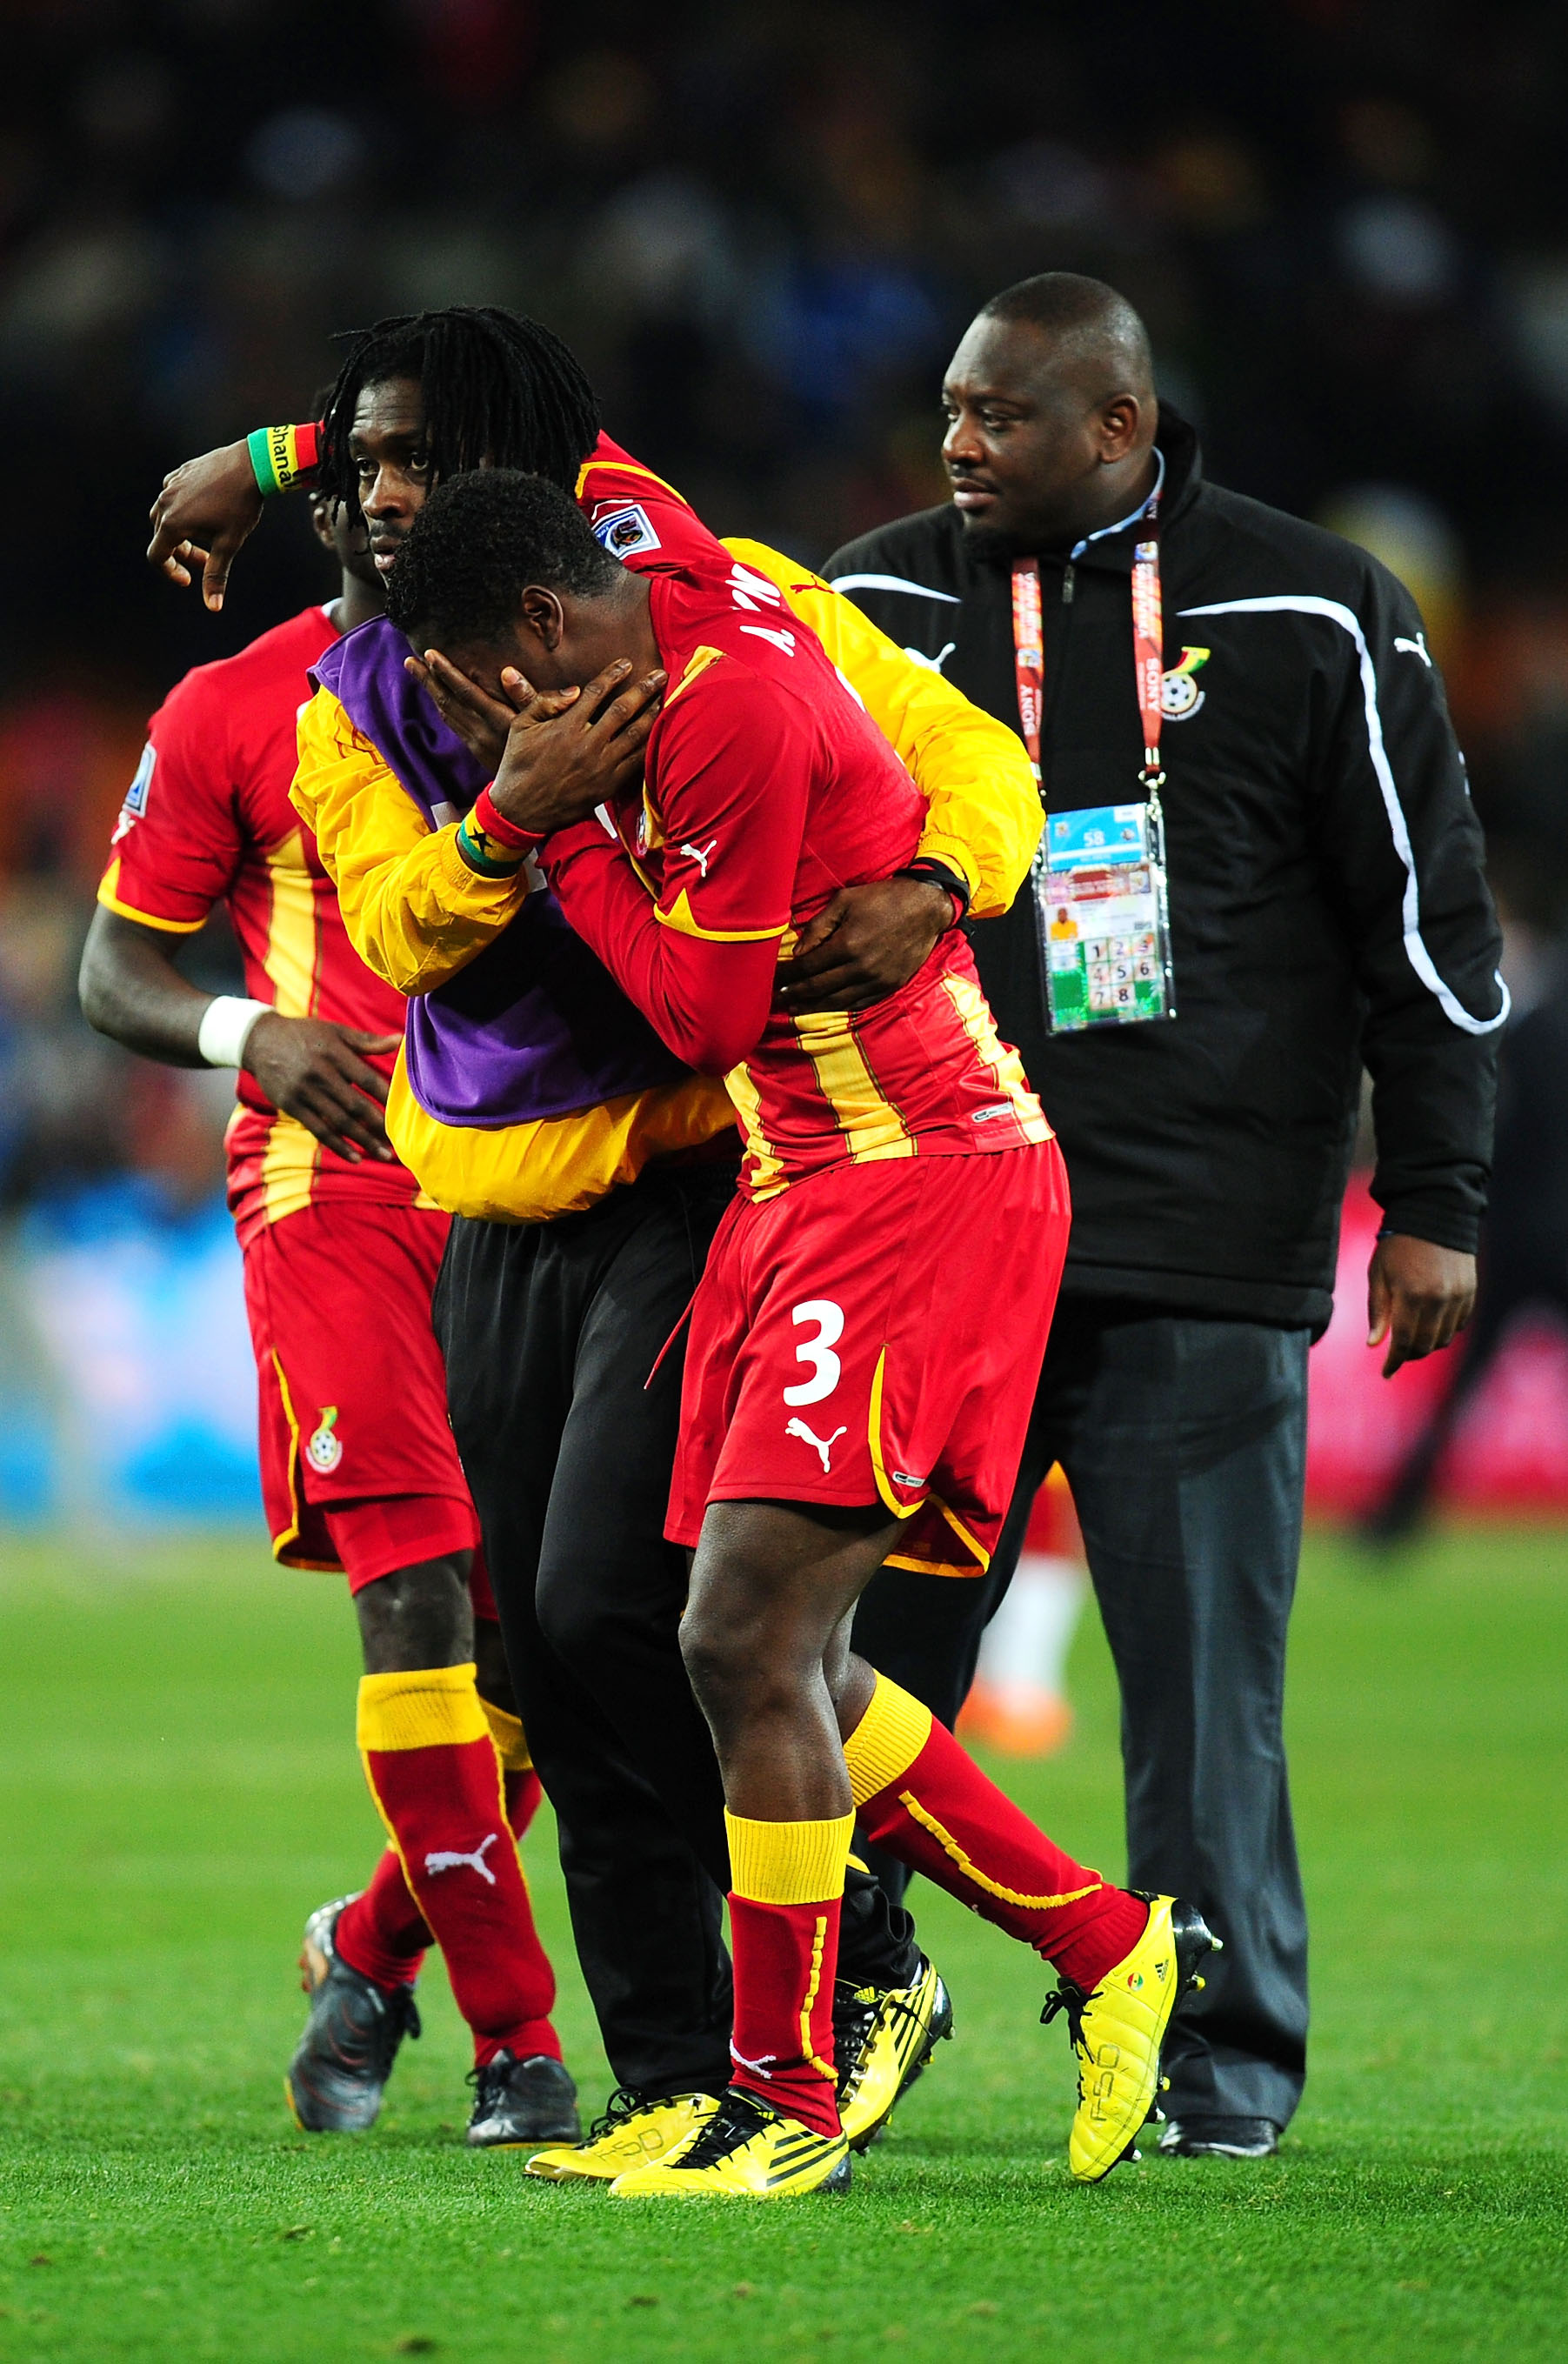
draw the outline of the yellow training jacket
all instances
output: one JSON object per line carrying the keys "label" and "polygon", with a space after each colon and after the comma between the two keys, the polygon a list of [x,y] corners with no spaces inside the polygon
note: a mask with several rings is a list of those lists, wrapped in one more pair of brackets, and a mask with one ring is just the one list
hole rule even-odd
{"label": "yellow training jacket", "polygon": [[[373,744],[358,731],[335,697],[323,688],[301,712],[293,802],[315,834],[351,942],[367,965],[406,996],[430,991],[463,967],[506,927],[529,890],[527,871],[498,881],[477,876],[457,853],[455,824],[435,831]],[[918,851],[953,866],[971,885],[973,915],[994,918],[1006,909],[1029,872],[1043,821],[1039,795],[1021,741],[927,665],[906,655],[850,601],[784,556],[751,541],[726,541],[735,557],[778,584],[893,744],[927,800],[928,822]],[[585,1207],[638,1174],[649,1158],[701,1146],[735,1121],[721,1083],[699,1076],[562,1117],[495,1129],[452,1127],[429,1117],[412,1095],[400,1054],[386,1110],[391,1143],[428,1195],[450,1211],[501,1221],[542,1221]]]}

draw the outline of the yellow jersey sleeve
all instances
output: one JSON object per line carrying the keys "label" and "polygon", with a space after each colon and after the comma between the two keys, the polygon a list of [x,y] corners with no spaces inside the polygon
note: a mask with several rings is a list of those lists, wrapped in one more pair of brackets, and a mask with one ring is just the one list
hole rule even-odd
{"label": "yellow jersey sleeve", "polygon": [[513,918],[529,889],[526,872],[498,881],[479,877],[464,864],[456,848],[456,825],[433,831],[374,746],[359,732],[336,697],[323,687],[301,711],[298,729],[298,766],[290,797],[316,837],[323,864],[332,878],[349,937],[365,965],[406,997],[432,990],[473,960]]}
{"label": "yellow jersey sleeve", "polygon": [[927,803],[928,816],[918,852],[955,867],[970,884],[973,917],[993,919],[1006,910],[1028,875],[1044,822],[1040,797],[1022,742],[1014,731],[979,708],[930,666],[917,663],[867,619],[852,601],[790,559],[754,541],[727,540],[726,546],[741,563],[779,585],[792,608],[810,626],[908,769]]}

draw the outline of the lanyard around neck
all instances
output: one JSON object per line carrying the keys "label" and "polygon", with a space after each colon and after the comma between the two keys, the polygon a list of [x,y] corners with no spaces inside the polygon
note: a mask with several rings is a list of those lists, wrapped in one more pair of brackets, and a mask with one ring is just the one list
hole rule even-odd
{"label": "lanyard around neck", "polygon": [[[1130,580],[1130,595],[1136,686],[1143,734],[1144,756],[1139,778],[1150,799],[1156,802],[1164,780],[1160,760],[1162,711],[1162,609],[1156,498],[1147,512],[1148,538],[1135,544]],[[1037,559],[1018,559],[1012,569],[1012,608],[1017,686],[1021,731],[1037,784],[1041,783],[1041,733],[1044,700],[1043,619],[1040,576]]]}

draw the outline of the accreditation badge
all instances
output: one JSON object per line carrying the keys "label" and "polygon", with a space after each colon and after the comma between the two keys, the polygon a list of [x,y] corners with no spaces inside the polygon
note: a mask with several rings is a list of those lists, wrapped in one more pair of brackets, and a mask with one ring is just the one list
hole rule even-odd
{"label": "accreditation badge", "polygon": [[1149,802],[1088,808],[1050,814],[1035,861],[1033,884],[1051,1031],[1067,1032],[1101,1025],[1134,1023],[1175,1016],[1162,816],[1157,795]]}

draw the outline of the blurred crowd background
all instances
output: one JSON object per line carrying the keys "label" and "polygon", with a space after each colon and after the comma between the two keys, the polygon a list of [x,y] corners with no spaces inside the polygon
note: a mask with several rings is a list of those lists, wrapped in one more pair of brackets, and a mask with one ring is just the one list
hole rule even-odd
{"label": "blurred crowd background", "polygon": [[[231,1078],[170,1075],[99,1043],[75,1014],[75,961],[114,813],[137,764],[145,717],[172,680],[329,588],[299,507],[267,518],[218,622],[144,571],[145,509],[168,466],[257,423],[301,416],[334,365],[333,333],[430,303],[496,300],[537,312],[583,353],[615,434],[687,492],[717,530],[756,534],[810,561],[878,521],[941,498],[937,395],[943,364],[978,301],[1022,274],[1069,266],[1115,282],[1149,319],[1162,391],[1199,426],[1211,475],[1368,542],[1416,589],[1470,759],[1521,1007],[1548,987],[1568,904],[1568,184],[1561,163],[1568,14],[1555,0],[1276,0],[1276,6],[944,7],[921,0],[748,0],[553,11],[528,0],[7,0],[0,137],[0,410],[10,459],[9,623],[0,643],[0,1202],[32,1258],[122,1254],[154,1293],[158,1229],[221,1269],[220,1131]],[[0,1510],[59,1496],[61,1477],[30,1478],[26,1419],[0,1449]],[[173,1475],[217,1466],[177,1422],[146,1449]],[[226,1281],[168,1321],[206,1338]],[[216,985],[230,973],[221,928],[191,953]],[[133,1357],[114,1381],[126,1403],[151,1383]],[[22,1321],[14,1277],[0,1325]]]}

